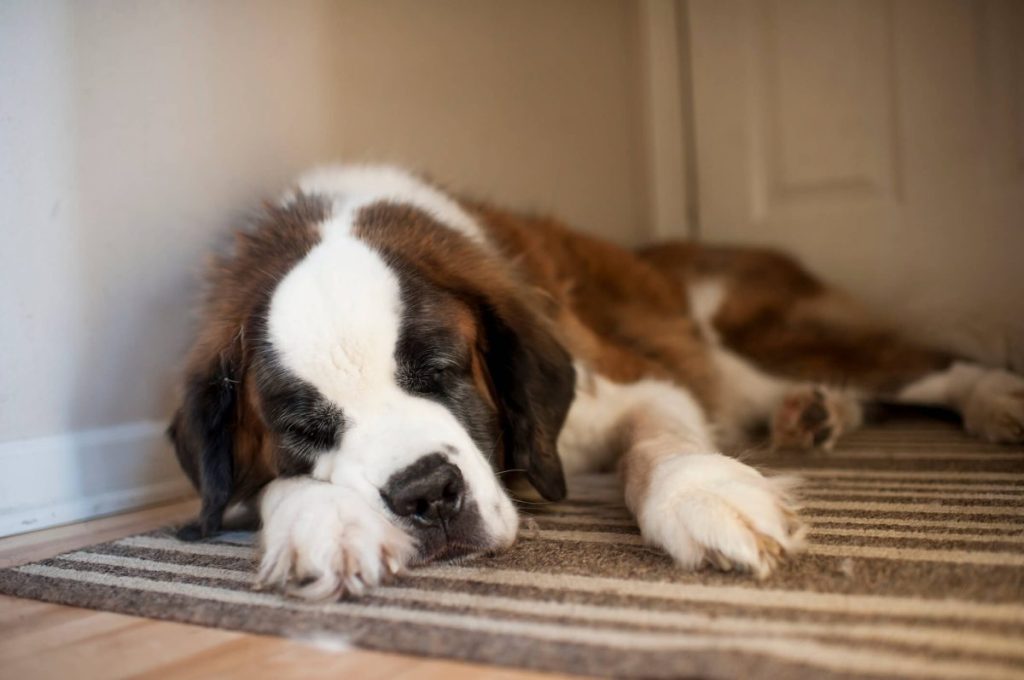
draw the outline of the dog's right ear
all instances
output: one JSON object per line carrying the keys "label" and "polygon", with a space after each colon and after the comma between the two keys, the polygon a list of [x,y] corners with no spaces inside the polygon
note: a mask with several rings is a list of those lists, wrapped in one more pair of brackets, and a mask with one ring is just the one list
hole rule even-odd
{"label": "dog's right ear", "polygon": [[515,299],[506,299],[500,303],[493,301],[482,302],[479,306],[486,348],[483,354],[493,386],[493,398],[498,406],[505,468],[522,470],[531,484],[547,501],[561,501],[567,492],[565,477],[557,447],[557,441],[575,394],[576,373],[569,353],[546,327],[546,322]]}
{"label": "dog's right ear", "polygon": [[200,540],[221,530],[223,515],[233,495],[235,433],[238,419],[243,354],[241,333],[233,339],[229,346],[197,368],[193,368],[187,375],[182,405],[177,410],[167,431],[181,466],[199,492],[202,504],[199,517],[179,530],[178,537],[184,540]]}

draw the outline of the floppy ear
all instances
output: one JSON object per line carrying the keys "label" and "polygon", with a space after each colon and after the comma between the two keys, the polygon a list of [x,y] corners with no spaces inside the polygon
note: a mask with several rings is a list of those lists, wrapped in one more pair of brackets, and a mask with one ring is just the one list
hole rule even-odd
{"label": "floppy ear", "polygon": [[538,319],[522,310],[508,309],[499,310],[485,302],[481,307],[481,318],[484,335],[484,359],[493,384],[500,417],[506,467],[524,470],[528,480],[546,500],[557,501],[566,496],[566,483],[556,443],[575,392],[575,374],[570,355]]}
{"label": "floppy ear", "polygon": [[199,540],[220,531],[224,512],[231,499],[233,492],[235,430],[237,422],[242,354],[240,337],[235,337],[231,346],[188,375],[183,402],[167,430],[180,464],[199,492],[202,504],[198,519],[182,527],[177,534],[182,540]]}

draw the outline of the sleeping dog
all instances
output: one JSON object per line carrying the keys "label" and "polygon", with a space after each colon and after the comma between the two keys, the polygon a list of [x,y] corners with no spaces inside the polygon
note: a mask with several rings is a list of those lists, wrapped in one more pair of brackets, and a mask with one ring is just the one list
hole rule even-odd
{"label": "sleeping dog", "polygon": [[968,430],[989,441],[1024,442],[1024,379],[1002,370],[990,370],[902,338],[787,257],[771,251],[673,243],[632,251],[574,232],[554,220],[508,212],[450,195],[420,177],[392,167],[336,166],[312,171],[236,236],[232,251],[217,258],[210,270],[198,337],[187,361],[180,406],[169,429],[180,463],[202,496],[201,516],[179,534],[193,540],[218,533],[228,506],[259,500],[262,554],[258,581],[314,600],[361,593],[409,565],[506,548],[516,539],[519,517],[500,476],[508,472],[525,479],[545,499],[556,502],[566,496],[566,474],[592,469],[619,469],[628,506],[647,542],[664,550],[685,570],[707,565],[763,576],[800,545],[802,530],[786,480],[774,479],[723,453],[761,427],[777,447],[827,448],[860,423],[862,402],[880,400],[938,405],[959,411]]}

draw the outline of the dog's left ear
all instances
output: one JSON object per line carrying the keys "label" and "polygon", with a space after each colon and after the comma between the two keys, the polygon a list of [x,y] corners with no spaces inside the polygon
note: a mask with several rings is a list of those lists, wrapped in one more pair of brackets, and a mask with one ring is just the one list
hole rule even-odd
{"label": "dog's left ear", "polygon": [[180,464],[200,494],[202,503],[199,518],[179,529],[178,537],[184,540],[197,540],[214,534],[221,529],[223,515],[233,495],[234,453],[242,359],[240,335],[215,355],[208,357],[187,376],[182,403],[176,412],[167,431]]}
{"label": "dog's left ear", "polygon": [[481,304],[481,323],[484,336],[483,355],[494,389],[499,412],[506,467],[524,470],[528,480],[546,500],[557,501],[566,497],[566,483],[556,443],[575,393],[575,372],[570,355],[541,320],[518,304],[497,306],[487,302]]}

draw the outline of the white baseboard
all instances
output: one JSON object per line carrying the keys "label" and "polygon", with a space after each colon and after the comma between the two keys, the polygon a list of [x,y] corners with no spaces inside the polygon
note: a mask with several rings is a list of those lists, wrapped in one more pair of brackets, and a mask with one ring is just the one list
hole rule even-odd
{"label": "white baseboard", "polygon": [[141,421],[112,427],[0,443],[0,536],[6,536],[84,520],[187,496],[192,492],[191,485],[181,471],[164,435],[164,422]]}

